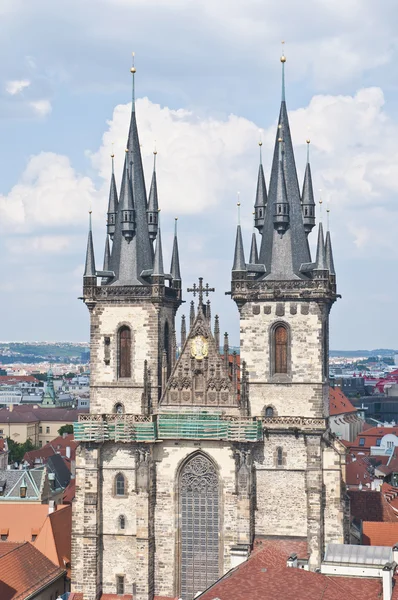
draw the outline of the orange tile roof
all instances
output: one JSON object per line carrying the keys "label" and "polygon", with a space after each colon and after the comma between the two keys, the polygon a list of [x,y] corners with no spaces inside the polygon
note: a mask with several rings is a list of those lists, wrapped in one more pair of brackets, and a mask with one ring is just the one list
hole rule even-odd
{"label": "orange tile roof", "polygon": [[71,479],[70,483],[68,485],[65,489],[63,495],[63,503],[66,504],[71,504],[74,498],[75,498],[76,488],[76,481],[75,479]]}
{"label": "orange tile roof", "polygon": [[357,410],[350,401],[339,388],[335,388],[329,387],[329,408],[331,416],[340,415],[340,414],[357,412]]}
{"label": "orange tile roof", "polygon": [[371,491],[365,491],[365,489],[361,491],[355,490],[349,490],[348,495],[350,499],[350,507],[351,517],[361,521],[394,522],[398,521],[398,514],[392,507],[383,492]]}
{"label": "orange tile roof", "polygon": [[[382,585],[380,579],[376,579],[341,577],[333,577],[296,568],[287,568],[286,563],[287,559],[292,552],[296,552],[294,540],[271,540],[265,540],[260,551],[254,552],[248,560],[229,572],[215,584],[196,599],[199,600],[213,600],[217,597],[221,600],[273,600],[279,597],[288,600],[340,600],[378,600],[382,595]],[[299,558],[303,557],[298,553]]]}
{"label": "orange tile roof", "polygon": [[398,543],[398,522],[394,523],[388,522],[372,522],[364,521],[362,524],[362,544],[376,546],[387,546],[391,547]]}
{"label": "orange tile roof", "polygon": [[[22,600],[54,581],[58,579],[62,580],[65,575],[65,571],[54,564],[31,544],[28,542],[21,544],[8,544],[9,550],[0,557],[0,596],[1,600]],[[59,592],[63,593],[64,589],[64,585],[61,580]]]}
{"label": "orange tile roof", "polygon": [[[11,503],[0,505],[0,529],[8,528],[8,537],[6,542],[0,541],[0,548],[7,542],[32,542],[34,546],[55,564],[63,568],[70,568],[71,550],[71,517],[72,507],[68,505],[58,505],[56,511],[50,514],[48,505],[39,504],[25,505]],[[32,541],[32,535],[37,535],[36,539]]]}

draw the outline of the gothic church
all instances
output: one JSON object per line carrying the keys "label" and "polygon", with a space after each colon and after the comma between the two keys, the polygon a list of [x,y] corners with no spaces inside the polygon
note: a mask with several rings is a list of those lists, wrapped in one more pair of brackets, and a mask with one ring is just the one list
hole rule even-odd
{"label": "gothic church", "polygon": [[134,100],[119,194],[112,172],[103,270],[96,268],[90,223],[82,297],[89,311],[91,327],[91,375],[90,414],[81,416],[75,427],[75,438],[81,442],[76,460],[76,497],[73,509],[72,590],[83,594],[84,600],[97,600],[104,594],[133,595],[134,600],[175,599],[190,600],[251,554],[254,538],[279,537],[306,540],[309,554],[301,558],[311,571],[319,567],[327,543],[344,543],[346,528],[344,489],[341,476],[345,451],[328,431],[328,342],[329,312],[337,296],[330,234],[319,224],[315,261],[311,259],[308,237],[315,225],[315,208],[309,160],[300,194],[284,92],[284,60],[282,56],[283,91],[268,190],[260,160],[255,205],[255,224],[262,241],[258,250],[255,233],[247,263],[240,224],[237,228],[230,293],[240,319],[240,356],[230,355],[227,336],[221,341],[218,318],[212,321],[208,294],[213,290],[200,279],[189,291],[194,294],[188,326],[182,318],[181,349],[177,357],[176,316],[183,294],[176,230],[170,272],[164,271],[155,164],[148,198],[146,193]]}

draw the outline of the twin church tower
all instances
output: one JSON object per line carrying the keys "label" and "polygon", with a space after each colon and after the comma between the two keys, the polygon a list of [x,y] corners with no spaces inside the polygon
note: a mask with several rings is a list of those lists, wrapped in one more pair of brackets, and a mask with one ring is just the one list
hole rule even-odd
{"label": "twin church tower", "polygon": [[271,536],[306,540],[308,553],[300,559],[312,571],[320,565],[327,542],[344,543],[346,528],[344,491],[341,474],[345,451],[328,431],[328,358],[329,312],[337,296],[330,234],[319,225],[315,261],[311,259],[308,237],[315,225],[315,208],[309,160],[301,193],[299,188],[285,99],[283,71],[283,90],[268,192],[263,167],[260,162],[255,203],[255,224],[261,236],[259,251],[254,233],[249,259],[246,263],[240,224],[237,228],[230,294],[238,307],[240,322],[240,356],[229,354],[227,337],[221,354],[218,316],[212,324],[208,294],[213,290],[202,279],[192,288],[197,306],[192,303],[189,324],[182,320],[181,350],[177,358],[175,317],[183,298],[177,235],[175,231],[171,265],[168,273],[163,261],[155,165],[147,198],[138,134],[134,99],[119,195],[112,172],[103,270],[96,270],[91,228],[89,233],[82,297],[90,312],[91,372],[90,415],[81,415],[74,436],[81,442],[76,460],[76,497],[73,509],[72,590],[83,593],[84,600],[98,600],[102,594],[133,594],[134,600],[173,599],[191,600],[251,553],[254,542]]}

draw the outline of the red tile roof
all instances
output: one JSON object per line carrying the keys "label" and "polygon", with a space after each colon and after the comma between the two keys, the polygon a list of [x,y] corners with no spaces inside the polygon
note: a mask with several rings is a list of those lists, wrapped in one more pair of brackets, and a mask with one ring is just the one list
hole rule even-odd
{"label": "red tile roof", "polygon": [[368,456],[361,455],[357,453],[353,452],[346,455],[346,476],[345,481],[347,486],[351,489],[352,486],[357,486],[360,484],[364,486],[374,480],[373,473],[373,467]]}
{"label": "red tile roof", "polygon": [[70,483],[68,485],[65,489],[63,495],[63,503],[66,504],[72,504],[73,499],[75,498],[76,486],[76,481],[75,479],[71,479]]}
{"label": "red tile roof", "polygon": [[[33,546],[28,542],[21,544],[8,544],[9,548],[8,552],[4,552],[0,558],[0,596],[1,600],[22,600],[54,581],[65,577],[65,571],[54,564]],[[64,591],[64,584],[60,581],[60,593]]]}
{"label": "red tile roof", "polygon": [[274,600],[280,598],[284,600],[342,600],[378,600],[382,595],[382,585],[380,579],[333,577],[296,568],[287,568],[286,563],[287,559],[291,553],[296,551],[294,541],[284,540],[266,540],[259,552],[254,552],[248,560],[228,573],[209,589],[199,596],[196,600],[213,600],[217,597],[221,600]]}
{"label": "red tile roof", "polygon": [[387,546],[392,547],[398,543],[398,522],[394,523],[388,522],[370,522],[364,521],[362,524],[362,545],[383,546]]}
{"label": "red tile roof", "polygon": [[361,521],[396,522],[398,519],[398,513],[396,513],[388,501],[385,494],[382,492],[364,490],[360,491],[354,490],[349,490],[348,493],[350,500],[351,517]]}
{"label": "red tile roof", "polygon": [[329,387],[329,405],[330,415],[333,416],[342,414],[347,413],[352,413],[357,412],[357,410],[350,401],[339,388],[335,388]]}
{"label": "red tile roof", "polygon": [[0,375],[0,385],[3,384],[11,384],[23,382],[32,383],[39,383],[39,380],[35,378],[35,377],[31,375],[27,376],[5,375]]}
{"label": "red tile roof", "polygon": [[[70,461],[71,460],[75,460],[75,455],[79,442],[75,442],[73,434],[69,434],[65,436],[59,436],[39,449],[30,451],[25,454],[23,460],[27,462],[32,466],[38,463],[34,461],[41,459],[43,465],[46,463],[49,456],[53,456],[55,454],[60,454],[69,468],[70,468]],[[66,458],[66,448],[70,447],[70,460]]]}
{"label": "red tile roof", "polygon": [[[369,451],[371,446],[377,446],[377,440],[383,438],[384,435],[390,434],[394,434],[398,436],[398,426],[393,427],[372,427],[368,429],[364,428],[364,430],[358,436],[354,442],[352,442],[351,447],[358,449],[362,451]],[[364,438],[366,440],[362,446],[359,442],[360,438]]]}

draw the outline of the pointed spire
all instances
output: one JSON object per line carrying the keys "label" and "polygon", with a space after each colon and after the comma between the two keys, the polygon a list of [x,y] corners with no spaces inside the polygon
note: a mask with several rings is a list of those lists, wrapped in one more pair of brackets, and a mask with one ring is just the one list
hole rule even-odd
{"label": "pointed spire", "polygon": [[104,254],[103,269],[105,271],[109,271],[110,259],[110,248],[109,237],[107,234],[106,238]]}
{"label": "pointed spire", "polygon": [[170,272],[174,281],[181,281],[181,274],[180,269],[179,254],[177,234],[177,224],[178,218],[175,218],[175,224],[174,237],[171,264]]}
{"label": "pointed spire", "polygon": [[328,270],[326,260],[326,256],[324,239],[323,226],[320,221],[318,231],[318,238],[316,256],[316,260],[314,270],[319,271],[324,271]]}
{"label": "pointed spire", "polygon": [[228,334],[226,331],[224,334],[224,357],[223,355],[225,368],[227,372],[228,374],[229,372],[229,343]]}
{"label": "pointed spire", "polygon": [[114,155],[113,152],[111,156],[112,162],[112,170],[110,188],[108,205],[107,220],[107,232],[111,237],[113,239],[116,227],[116,221],[118,206],[118,200],[116,184],[114,172]]}
{"label": "pointed spire", "polygon": [[151,241],[155,240],[157,234],[158,226],[158,194],[157,189],[156,166],[156,160],[157,152],[155,149],[154,153],[154,158],[153,171],[148,203],[147,216],[149,236]]}
{"label": "pointed spire", "polygon": [[220,352],[220,333],[219,320],[219,316],[217,315],[215,315],[214,331],[214,335],[217,351],[218,352]]}
{"label": "pointed spire", "polygon": [[250,264],[257,264],[258,262],[258,253],[256,235],[254,231],[252,234],[252,238],[250,254],[250,258],[249,260]]}
{"label": "pointed spire", "polygon": [[240,204],[238,201],[238,221],[236,237],[235,249],[233,266],[232,271],[246,271],[246,266],[245,262],[243,242],[240,221]]}
{"label": "pointed spire", "polygon": [[85,266],[84,277],[88,277],[95,278],[96,274],[94,251],[92,232],[92,221],[91,216],[92,212],[90,209],[89,214],[89,229],[87,245]]}
{"label": "pointed spire", "polygon": [[[329,222],[328,224],[326,236],[325,245],[326,265],[328,269],[331,276],[335,276],[335,271],[333,255],[332,248],[331,237],[329,227]],[[328,221],[329,219],[329,213],[330,211],[328,207],[327,209]]]}
{"label": "pointed spire", "polygon": [[161,237],[161,230],[159,225],[158,233],[156,240],[156,247],[155,251],[154,264],[153,275],[155,276],[164,275],[163,258],[162,246]]}
{"label": "pointed spire", "polygon": [[261,153],[262,141],[259,142],[260,152],[260,160],[257,183],[256,198],[254,207],[255,211],[255,227],[258,229],[259,233],[262,233],[267,203],[267,193],[265,180],[262,162],[262,157]]}
{"label": "pointed spire", "polygon": [[181,320],[181,347],[183,347],[186,341],[186,334],[187,336],[186,327],[186,320],[185,315],[182,315]]}
{"label": "pointed spire", "polygon": [[311,140],[307,139],[307,161],[303,185],[302,195],[301,199],[302,203],[303,219],[304,226],[305,232],[308,235],[312,230],[315,225],[315,204],[313,191],[311,171],[309,159],[309,149],[310,141]]}
{"label": "pointed spire", "polygon": [[[298,182],[284,91],[284,80],[285,58],[282,54],[282,83],[283,93],[278,122],[268,195],[267,207],[262,234],[259,263],[265,265],[266,280],[279,280],[304,279],[308,277],[300,271],[302,265],[311,263],[309,248],[304,228],[302,211],[300,190]],[[280,184],[282,172],[284,176],[289,211],[288,215],[289,219],[288,228],[281,238],[274,226],[274,209],[279,195],[283,188]],[[281,151],[279,139],[283,139],[283,152]],[[282,152],[282,169],[280,163],[280,157]]]}
{"label": "pointed spire", "polygon": [[208,298],[206,305],[205,313],[207,318],[210,324],[211,318],[211,304],[209,299]]}

